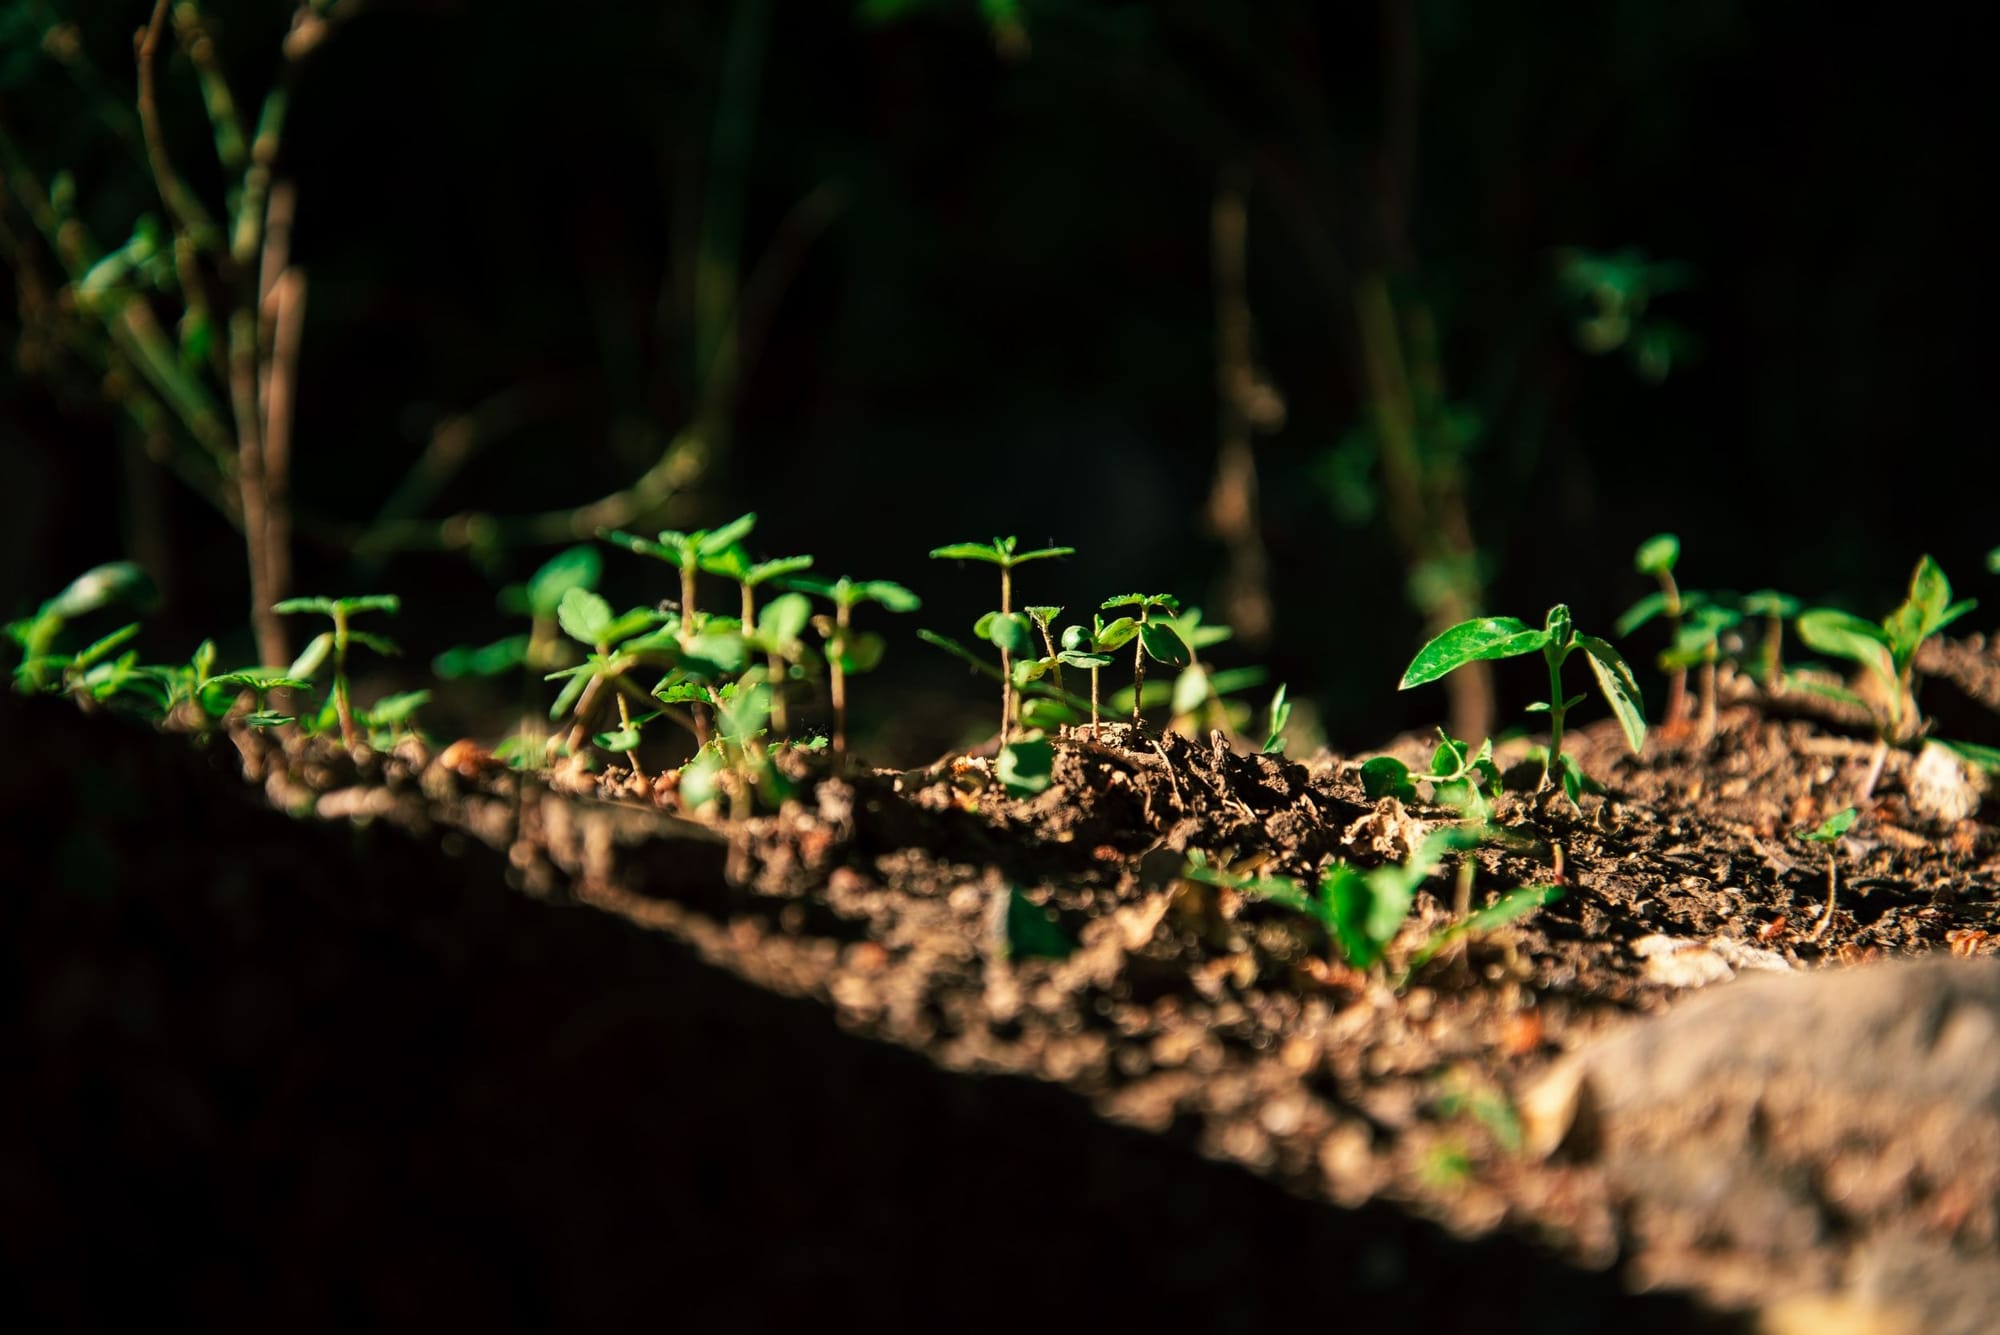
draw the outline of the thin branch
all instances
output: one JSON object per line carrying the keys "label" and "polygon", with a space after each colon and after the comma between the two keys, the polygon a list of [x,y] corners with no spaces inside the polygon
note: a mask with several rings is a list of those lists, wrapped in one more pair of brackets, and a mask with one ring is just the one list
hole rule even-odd
{"label": "thin branch", "polygon": [[177,229],[186,231],[201,250],[215,248],[219,235],[213,220],[175,171],[167,147],[158,105],[155,66],[170,0],[157,0],[149,23],[137,39],[137,105],[149,165],[161,198]]}

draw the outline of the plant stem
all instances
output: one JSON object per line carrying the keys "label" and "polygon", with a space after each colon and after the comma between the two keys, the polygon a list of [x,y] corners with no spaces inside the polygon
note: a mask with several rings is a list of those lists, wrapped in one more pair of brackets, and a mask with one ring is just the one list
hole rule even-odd
{"label": "plant stem", "polygon": [[[1687,671],[1685,666],[1676,666],[1670,671],[1667,701],[1661,730],[1673,736],[1685,724],[1687,712],[1686,685]],[[1678,642],[1682,618],[1682,605],[1677,585],[1669,570],[1659,570],[1657,576],[1665,602],[1664,610],[1671,642]]]}
{"label": "plant stem", "polygon": [[[1001,661],[1003,706],[1000,730],[1000,741],[1003,746],[1010,741],[1013,710],[1013,691],[1011,675],[1011,653],[1003,643],[999,648]],[[1003,563],[1000,567],[1001,593],[1001,616],[1005,617],[1011,614],[1011,568]]]}
{"label": "plant stem", "polygon": [[1100,670],[1093,666],[1090,670],[1091,682],[1091,714],[1092,742],[1100,741],[1099,690]]}
{"label": "plant stem", "polygon": [[1546,755],[1543,774],[1538,790],[1547,788],[1551,781],[1552,771],[1560,756],[1565,712],[1565,699],[1561,682],[1561,658],[1551,645],[1545,652],[1550,684],[1550,741]]}
{"label": "plant stem", "polygon": [[845,718],[846,696],[845,687],[844,656],[850,621],[850,607],[844,602],[836,605],[836,636],[832,645],[833,652],[828,655],[831,697],[835,718],[833,749],[837,758],[844,759],[846,751]]}
{"label": "plant stem", "polygon": [[333,686],[336,710],[344,745],[351,754],[357,746],[355,723],[352,712],[345,669],[345,656],[348,645],[348,629],[346,608],[336,603],[332,615],[335,629],[334,642],[335,672]]}
{"label": "plant stem", "polygon": [[[1144,650],[1142,637],[1135,637],[1134,697],[1132,722],[1135,727],[1141,724],[1144,670]],[[1141,624],[1144,624],[1142,612]]]}
{"label": "plant stem", "polygon": [[1813,941],[1819,940],[1830,924],[1835,905],[1837,889],[1837,845],[1829,844],[1827,873],[1828,887],[1828,899],[1820,920],[1807,938]]}
{"label": "plant stem", "polygon": [[1713,739],[1717,725],[1717,651],[1712,644],[1704,656],[1700,690],[1701,698],[1701,720],[1699,738],[1704,744]]}
{"label": "plant stem", "polygon": [[1783,623],[1778,615],[1770,615],[1767,620],[1763,651],[1764,667],[1763,689],[1768,696],[1782,693],[1783,685],[1781,654]]}
{"label": "plant stem", "polygon": [[[628,702],[623,691],[615,693],[622,730],[631,732],[631,719]],[[636,746],[625,753],[635,777],[644,782],[646,777],[638,760]]]}

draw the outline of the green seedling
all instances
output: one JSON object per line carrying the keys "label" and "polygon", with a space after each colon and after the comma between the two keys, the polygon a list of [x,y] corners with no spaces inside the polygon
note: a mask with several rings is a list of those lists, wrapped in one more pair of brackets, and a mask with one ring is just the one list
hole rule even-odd
{"label": "green seedling", "polygon": [[1699,739],[1705,743],[1715,735],[1717,714],[1717,669],[1724,634],[1742,621],[1741,613],[1719,602],[1704,601],[1691,607],[1677,629],[1673,643],[1660,659],[1684,679],[1688,668],[1698,665],[1701,671]]}
{"label": "green seedling", "polygon": [[1409,969],[1414,971],[1461,941],[1475,939],[1511,924],[1560,899],[1564,893],[1560,886],[1548,885],[1530,885],[1507,892],[1491,904],[1434,933],[1410,958]]}
{"label": "green seedling", "polygon": [[1166,697],[1174,727],[1192,736],[1204,727],[1219,727],[1235,738],[1249,721],[1249,710],[1239,702],[1230,701],[1225,697],[1262,685],[1267,675],[1259,666],[1215,670],[1201,660],[1202,650],[1233,638],[1234,629],[1222,624],[1204,624],[1200,607],[1190,607],[1173,616],[1168,624],[1188,650],[1188,661],[1175,678]]}
{"label": "green seedling", "polygon": [[1265,755],[1282,755],[1286,744],[1284,733],[1289,723],[1291,707],[1287,697],[1287,685],[1282,683],[1276,689],[1267,711],[1266,737],[1261,750]]}
{"label": "green seedling", "polygon": [[1819,921],[1808,938],[1817,942],[1831,923],[1837,892],[1837,858],[1839,842],[1858,817],[1858,808],[1848,807],[1830,817],[1811,830],[1799,829],[1793,831],[1794,837],[1803,841],[1826,845],[1828,894],[1827,904]]}
{"label": "green seedling", "polygon": [[812,621],[825,643],[834,718],[833,752],[844,760],[846,752],[846,681],[848,676],[872,670],[880,662],[886,644],[880,634],[854,631],[851,614],[858,605],[873,602],[891,612],[904,613],[917,610],[922,604],[917,595],[901,585],[886,581],[853,581],[844,576],[834,581],[794,579],[791,587],[829,600],[835,606],[833,617],[817,616]]}
{"label": "green seedling", "polygon": [[151,580],[139,566],[129,562],[114,562],[92,568],[42,604],[33,616],[7,624],[6,633],[22,653],[13,673],[17,691],[32,694],[59,682],[67,689],[83,689],[83,677],[138,632],[136,623],[117,629],[72,656],[59,653],[55,648],[68,624],[114,604],[145,606],[158,598]]}
{"label": "green seedling", "polygon": [[[1615,633],[1624,639],[1657,616],[1665,616],[1670,641],[1679,641],[1683,616],[1690,606],[1683,599],[1673,574],[1681,549],[1678,537],[1671,533],[1661,533],[1641,544],[1634,554],[1634,569],[1639,573],[1653,576],[1659,588],[1632,605],[1614,623]],[[1685,725],[1687,713],[1686,686],[1687,668],[1683,665],[1670,667],[1667,702],[1661,727],[1669,736],[1677,735]]]}
{"label": "green seedling", "polygon": [[[811,569],[815,558],[808,554],[754,562],[740,545],[733,545],[716,556],[702,558],[701,569],[736,582],[740,597],[740,623],[746,634],[757,631],[766,660],[771,725],[781,734],[787,727],[787,707],[781,684],[787,681],[801,645],[799,634],[809,618],[809,606],[801,594],[782,594],[774,603],[794,599],[803,613],[792,607],[760,621],[756,592],[762,585]],[[787,634],[781,633],[796,617],[799,625]]]}
{"label": "green seedling", "polygon": [[1766,588],[1745,596],[1738,606],[1744,616],[1763,618],[1764,632],[1758,664],[1753,674],[1765,692],[1772,694],[1782,693],[1785,685],[1782,656],[1784,623],[1801,612],[1800,600]]}
{"label": "green seedling", "polygon": [[[1023,722],[1034,729],[1050,729],[1077,721],[1088,715],[1089,701],[1067,690],[1057,691],[1050,681],[1044,679],[1049,665],[1043,660],[1036,660],[1025,670],[1022,663],[1013,663],[1015,688],[1025,696],[1017,712]],[[916,633],[918,638],[958,659],[970,669],[997,683],[1002,674],[994,664],[955,640],[927,629],[919,629]],[[1072,666],[1089,665],[1065,649],[1064,664]],[[1110,658],[1101,655],[1100,666],[1109,664]]]}
{"label": "green seedling", "polygon": [[676,568],[680,575],[679,636],[684,645],[701,628],[697,612],[697,574],[709,563],[718,562],[754,528],[756,515],[749,513],[716,529],[687,532],[664,530],[658,534],[657,541],[618,531],[601,530],[598,537],[635,553],[663,561]]}
{"label": "green seedling", "polygon": [[[647,694],[629,678],[636,668],[672,663],[680,652],[677,623],[657,611],[643,608],[615,616],[608,601],[588,589],[573,586],[565,593],[556,610],[560,629],[587,650],[583,663],[546,674],[545,680],[561,680],[565,683],[548,715],[553,722],[570,713],[574,720],[568,746],[574,755],[587,739],[613,754],[629,754],[639,745],[641,728],[659,713],[633,714],[632,705],[649,703]],[[617,730],[592,736],[588,726],[607,691],[615,699],[621,724]],[[635,776],[641,773],[635,757],[631,762]]]}
{"label": "green seedling", "polygon": [[345,598],[305,597],[288,599],[275,605],[272,610],[279,615],[322,615],[331,619],[333,628],[314,637],[291,666],[288,676],[311,679],[331,655],[334,670],[331,700],[339,725],[344,747],[353,752],[361,741],[350,697],[347,676],[347,659],[350,648],[357,643],[385,656],[400,654],[397,645],[383,637],[351,628],[352,617],[365,613],[398,614],[401,600],[393,594]]}
{"label": "green seedling", "polygon": [[1122,616],[1106,624],[1101,615],[1093,614],[1091,626],[1073,625],[1064,630],[1061,641],[1062,648],[1059,658],[1067,665],[1084,669],[1090,673],[1090,716],[1093,741],[1100,740],[1100,671],[1114,661],[1112,655],[1138,635],[1138,624],[1131,618]]}
{"label": "green seedling", "polygon": [[1132,607],[1131,619],[1136,629],[1134,637],[1134,668],[1132,724],[1140,724],[1144,697],[1145,662],[1149,658],[1172,667],[1184,667],[1192,661],[1192,652],[1168,619],[1161,619],[1156,614],[1163,611],[1170,618],[1179,612],[1179,601],[1170,594],[1150,595],[1132,594],[1107,599],[1101,605],[1104,611]]}
{"label": "green seedling", "polygon": [[357,718],[367,736],[371,747],[385,750],[393,746],[400,737],[416,734],[414,719],[416,711],[430,701],[431,693],[427,688],[384,696],[366,710],[358,711]]}
{"label": "green seedling", "polygon": [[1483,822],[1491,818],[1493,808],[1489,793],[1497,794],[1501,787],[1501,773],[1492,758],[1492,741],[1487,738],[1475,752],[1466,742],[1454,740],[1439,728],[1440,745],[1435,749],[1428,773],[1416,777],[1401,761],[1389,756],[1373,757],[1361,766],[1361,778],[1366,795],[1373,801],[1392,796],[1409,803],[1419,800],[1414,780],[1421,777],[1431,783],[1433,799],[1439,804],[1449,806],[1467,818]]}
{"label": "green seedling", "polygon": [[1796,623],[1800,639],[1812,649],[1860,665],[1877,688],[1868,696],[1796,677],[1792,684],[1865,710],[1873,722],[1877,737],[1876,750],[1857,797],[1858,804],[1867,802],[1880,775],[1889,745],[1903,746],[1922,734],[1925,725],[1915,706],[1912,683],[1915,660],[1924,641],[1976,607],[1976,600],[1952,601],[1951,585],[1937,563],[1926,554],[1915,567],[1905,601],[1876,624],[1836,609],[1814,608],[1800,614]]}
{"label": "green seedling", "polygon": [[761,797],[766,809],[775,809],[789,793],[790,787],[771,758],[767,742],[773,693],[758,667],[751,667],[738,679],[712,691],[716,723],[715,737],[681,768],[679,799],[685,808],[695,812],[722,797],[729,799],[732,817],[739,821],[749,816],[754,798]]}
{"label": "green seedling", "polygon": [[1037,560],[1073,555],[1073,547],[1049,547],[1020,553],[1016,537],[995,538],[991,543],[957,543],[935,548],[929,554],[932,559],[973,560],[998,566],[1000,581],[1000,609],[981,618],[974,633],[997,646],[1001,659],[1002,711],[1000,739],[1003,744],[1010,739],[1014,714],[1012,657],[1019,653],[1033,653],[1032,631],[1026,619],[1012,609],[1012,571],[1018,566]]}
{"label": "green seedling", "polygon": [[1398,689],[1408,689],[1442,677],[1470,662],[1508,658],[1540,651],[1548,669],[1550,700],[1529,706],[1530,711],[1550,714],[1550,740],[1544,758],[1540,787],[1545,790],[1559,773],[1567,799],[1575,806],[1586,782],[1578,765],[1561,750],[1566,712],[1584,699],[1584,695],[1565,697],[1561,680],[1561,667],[1572,653],[1581,649],[1634,754],[1641,751],[1647,729],[1640,696],[1628,665],[1610,644],[1598,637],[1575,634],[1568,606],[1559,604],[1549,610],[1542,629],[1536,630],[1515,618],[1479,618],[1454,625],[1427,643],[1409,665]]}
{"label": "green seedling", "polygon": [[[294,722],[296,716],[273,711],[268,698],[275,691],[310,691],[312,683],[306,678],[271,669],[253,668],[217,675],[208,679],[202,698],[204,710],[218,717],[226,714],[230,706],[228,702],[245,693],[252,697],[255,708],[240,717],[240,723],[258,729],[278,727]],[[217,693],[226,693],[217,709]]]}

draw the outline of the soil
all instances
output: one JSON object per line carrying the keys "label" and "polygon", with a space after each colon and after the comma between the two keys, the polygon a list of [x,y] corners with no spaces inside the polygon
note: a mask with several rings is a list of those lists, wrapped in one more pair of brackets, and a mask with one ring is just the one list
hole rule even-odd
{"label": "soil", "polygon": [[[1472,905],[1524,884],[1559,884],[1556,902],[1403,976],[1336,965],[1317,926],[1278,905],[1182,878],[1190,851],[1232,870],[1310,877],[1325,860],[1396,861],[1455,812],[1363,794],[1357,756],[1294,761],[1119,725],[1061,736],[1048,792],[1009,798],[977,756],[904,772],[801,761],[795,798],[774,814],[707,824],[677,815],[670,782],[573,769],[525,781],[469,745],[362,756],[244,731],[195,748],[46,701],[5,709],[6,801],[20,892],[5,896],[11,1095],[0,1162],[1,1280],[39,1327],[99,1326],[132,1310],[286,1328],[403,1327],[449,1319],[543,1328],[641,1315],[753,1330],[833,1312],[891,1327],[1097,1319],[1247,1330],[1288,1314],[1341,1313],[1365,1329],[1504,1330],[1974,1329],[2000,1297],[2000,1069],[2000,962],[1952,959],[2000,950],[2000,839],[1975,778],[1937,755],[1890,752],[1870,810],[1838,846],[1839,896],[1826,928],[1827,849],[1791,837],[1851,803],[1875,749],[1853,719],[1728,680],[1714,737],[1656,740],[1633,758],[1610,723],[1572,733],[1570,747],[1606,791],[1582,801],[1509,790],[1496,818],[1513,836],[1476,850]],[[1961,739],[1991,740],[2000,658],[1975,640],[1932,649],[1926,701]],[[1076,944],[1063,958],[1017,957],[1007,917],[1018,896]],[[1392,962],[1454,919],[1449,875],[1421,889]],[[1413,737],[1387,749],[1417,766],[1430,746]]]}

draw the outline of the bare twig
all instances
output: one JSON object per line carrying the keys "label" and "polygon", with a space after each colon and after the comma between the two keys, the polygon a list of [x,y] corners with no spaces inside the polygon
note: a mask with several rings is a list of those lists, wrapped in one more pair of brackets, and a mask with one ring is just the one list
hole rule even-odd
{"label": "bare twig", "polygon": [[1247,289],[1247,207],[1242,170],[1231,169],[1217,187],[1211,216],[1213,285],[1216,308],[1216,360],[1219,442],[1217,466],[1208,504],[1207,523],[1229,552],[1223,599],[1226,619],[1249,646],[1260,645],[1267,638],[1273,624],[1266,555],[1259,528],[1257,470],[1252,441],[1254,429],[1274,430],[1282,421],[1283,405],[1255,364],[1254,327]]}
{"label": "bare twig", "polygon": [[147,27],[136,37],[137,105],[149,166],[161,197],[177,229],[187,232],[203,251],[214,246],[220,233],[205,209],[176,173],[167,146],[159,113],[155,75],[155,62],[169,7],[169,0],[157,0]]}

